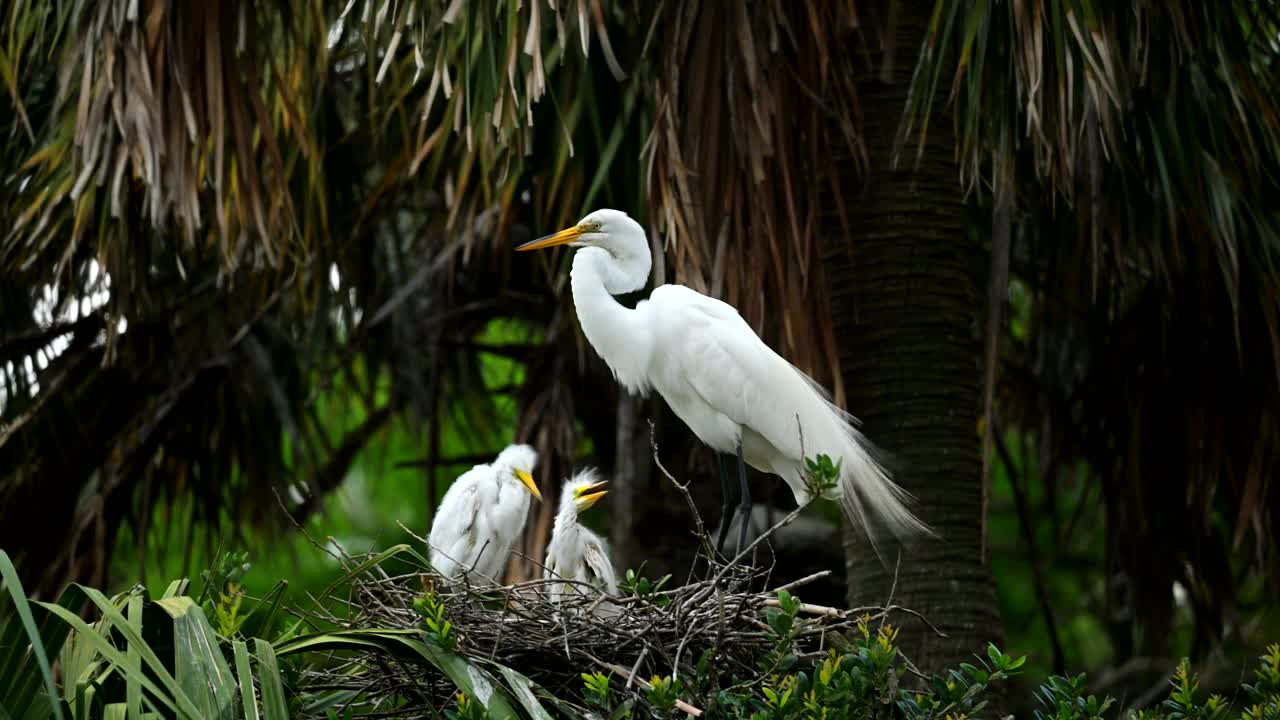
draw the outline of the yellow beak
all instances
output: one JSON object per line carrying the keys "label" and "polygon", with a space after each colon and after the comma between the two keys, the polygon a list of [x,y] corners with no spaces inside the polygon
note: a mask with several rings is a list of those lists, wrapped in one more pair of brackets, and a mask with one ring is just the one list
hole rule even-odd
{"label": "yellow beak", "polygon": [[542,502],[542,497],[535,481],[529,474],[519,470],[515,470],[516,476],[539,502]]}
{"label": "yellow beak", "polygon": [[576,501],[580,510],[585,510],[590,508],[598,502],[606,495],[608,491],[603,489],[608,483],[608,481],[604,481],[582,488],[578,492],[578,496]]}
{"label": "yellow beak", "polygon": [[517,246],[514,251],[524,251],[542,249],[572,242],[584,233],[577,225],[560,231]]}

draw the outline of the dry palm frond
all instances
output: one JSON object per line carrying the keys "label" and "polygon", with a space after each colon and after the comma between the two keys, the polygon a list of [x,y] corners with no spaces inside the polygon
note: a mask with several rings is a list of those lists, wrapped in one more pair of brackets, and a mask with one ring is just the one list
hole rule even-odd
{"label": "dry palm frond", "polygon": [[[1230,298],[1220,289],[1206,293],[1203,277],[1193,274],[1161,281],[1108,271],[1092,305],[1092,279],[1087,271],[1063,272],[1060,267],[1087,268],[1089,249],[1075,241],[1079,228],[1047,216],[1026,229],[1018,246],[1019,275],[1030,278],[1029,312],[1025,332],[1006,338],[1008,379],[1001,389],[1000,414],[1021,429],[1035,432],[1039,481],[1051,496],[1102,498],[1107,541],[1105,584],[1109,611],[1130,614],[1145,643],[1137,652],[1160,652],[1175,616],[1173,584],[1186,588],[1195,623],[1195,655],[1243,631],[1250,584],[1274,596],[1280,589],[1276,582],[1240,582],[1240,578],[1274,579],[1280,575],[1280,555],[1275,551],[1280,497],[1274,469],[1280,456],[1280,390],[1268,327],[1275,321],[1269,306],[1244,305],[1233,324]],[[1232,352],[1238,326],[1244,352]],[[1072,544],[1070,528],[1054,544]],[[1080,460],[1090,472],[1079,475]]]}
{"label": "dry palm frond", "polygon": [[[1074,459],[1084,459],[1102,479],[1113,565],[1135,582],[1132,603],[1149,639],[1166,640],[1175,580],[1191,591],[1205,641],[1219,634],[1234,602],[1235,581],[1211,574],[1234,559],[1274,575],[1274,484],[1269,479],[1280,444],[1280,315],[1272,310],[1280,293],[1280,219],[1272,205],[1280,190],[1280,48],[1275,43],[1280,7],[1276,2],[997,3],[938,0],[900,139],[904,145],[926,135],[936,90],[950,89],[964,186],[971,191],[990,185],[996,196],[1015,187],[1021,220],[1014,273],[1033,287],[1033,313],[1028,336],[1012,338],[1014,376],[1003,392],[1004,416],[1038,435],[1052,466],[1041,470],[1052,487]],[[1242,556],[1225,549],[1251,547],[1257,551]]]}
{"label": "dry palm frond", "polygon": [[[978,188],[987,172],[996,186],[1006,184],[1015,165],[1002,158],[1015,151],[1026,168],[1017,177],[1039,179],[1048,191],[1079,208],[1091,247],[1094,275],[1124,266],[1110,263],[1101,244],[1109,223],[1135,223],[1135,208],[1143,210],[1142,229],[1112,249],[1165,278],[1193,269],[1217,274],[1238,313],[1251,267],[1260,273],[1264,297],[1279,283],[1280,223],[1269,202],[1280,189],[1280,79],[1275,35],[1280,25],[1280,4],[1269,2],[1137,2],[1100,6],[1080,0],[1046,6],[1040,3],[968,3],[939,0],[917,71],[903,141],[925,131],[938,84],[949,81],[959,138],[957,152],[967,188]],[[1193,245],[1203,237],[1210,241],[1215,267],[1202,267]],[[1280,343],[1271,350],[1280,359]]]}
{"label": "dry palm frond", "polygon": [[57,48],[57,90],[46,126],[39,129],[37,147],[20,170],[23,189],[10,200],[18,208],[0,254],[6,268],[52,267],[56,278],[88,242],[126,291],[141,292],[147,273],[137,246],[143,226],[159,244],[149,250],[172,256],[179,267],[192,261],[199,247],[214,246],[228,275],[241,266],[282,268],[300,249],[301,235],[289,185],[298,163],[314,168],[319,159],[306,139],[308,118],[301,112],[314,97],[308,80],[319,77],[325,60],[325,19],[309,9],[298,15],[239,2],[179,9],[159,0],[141,3],[120,1],[60,7],[55,28],[33,28],[33,34],[60,33],[65,39]]}
{"label": "dry palm frond", "polygon": [[[845,216],[843,203],[854,201],[835,192],[837,207],[822,207],[826,188],[848,188],[848,179],[835,177],[835,156],[854,156],[856,168],[866,164],[860,138],[855,69],[859,19],[851,4],[776,2],[759,4],[691,2],[677,4],[664,19],[661,63],[652,100],[655,117],[649,149],[648,187],[650,223],[663,234],[655,249],[666,248],[671,270],[657,263],[654,280],[679,282],[732,302],[752,325],[800,367],[834,389],[837,403],[844,403],[835,343],[825,306],[821,251],[823,234],[835,232],[829,218]],[[842,227],[847,242],[851,229]]]}
{"label": "dry palm frond", "polygon": [[[0,367],[5,398],[0,414],[0,498],[6,508],[46,507],[48,543],[25,560],[37,592],[53,590],[67,578],[100,579],[117,530],[129,520],[143,538],[152,522],[216,533],[230,515],[238,525],[279,518],[273,493],[294,485],[304,496],[291,512],[307,514],[342,480],[355,455],[393,417],[419,418],[437,438],[444,427],[486,443],[510,428],[494,428],[474,339],[490,320],[509,316],[542,323],[553,306],[535,301],[543,288],[526,274],[511,273],[506,248],[541,215],[575,213],[590,182],[583,157],[600,158],[603,143],[579,142],[577,158],[568,151],[584,107],[598,104],[576,74],[557,73],[588,38],[611,54],[600,14],[585,15],[549,3],[471,2],[463,15],[435,3],[223,3],[191,8],[157,1],[13,5],[0,16],[0,132],[0,211],[13,220],[0,234],[0,265],[6,297],[0,317]],[[55,319],[92,289],[90,275],[110,278],[107,303],[62,322],[35,318],[40,289],[56,296]],[[336,439],[324,432],[333,399],[354,405],[358,424]],[[0,545],[17,547],[31,522],[6,514]],[[561,107],[544,102],[558,89]],[[191,506],[190,519],[171,514]]]}

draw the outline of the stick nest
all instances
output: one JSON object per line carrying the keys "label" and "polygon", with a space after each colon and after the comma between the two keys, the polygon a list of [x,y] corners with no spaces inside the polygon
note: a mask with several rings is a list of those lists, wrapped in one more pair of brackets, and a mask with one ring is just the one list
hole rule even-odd
{"label": "stick nest", "polygon": [[[765,620],[769,607],[779,607],[779,591],[792,591],[829,574],[826,570],[786,584],[774,583],[769,536],[800,513],[802,506],[765,531],[733,558],[718,556],[695,507],[695,540],[702,547],[685,583],[640,594],[624,589],[610,598],[589,587],[566,598],[555,591],[567,581],[559,578],[534,580],[508,586],[482,585],[442,578],[425,565],[407,573],[389,574],[369,557],[344,556],[343,561],[353,570],[370,565],[350,582],[346,616],[318,618],[341,628],[421,630],[423,643],[437,642],[414,603],[427,596],[443,607],[443,618],[451,624],[452,651],[494,679],[501,665],[523,674],[546,693],[539,699],[572,714],[582,715],[583,673],[611,673],[610,690],[631,695],[644,704],[652,677],[694,678],[704,657],[718,682],[751,684],[765,679],[772,671],[761,660],[777,654],[779,635]],[[307,671],[307,685],[361,691],[365,699],[385,697],[387,716],[419,716],[451,707],[459,688],[426,659],[403,659],[372,651],[347,658],[327,668]],[[800,604],[799,615],[805,620],[786,642],[796,657],[816,657],[841,640],[837,636],[863,622],[880,619],[898,606],[846,609]],[[687,693],[676,706],[690,715],[701,715],[701,698]],[[686,487],[672,477],[658,465],[694,508]]]}

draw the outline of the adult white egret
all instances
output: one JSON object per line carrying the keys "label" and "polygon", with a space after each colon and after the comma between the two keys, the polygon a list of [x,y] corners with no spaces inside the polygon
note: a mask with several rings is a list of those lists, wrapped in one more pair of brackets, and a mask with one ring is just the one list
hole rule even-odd
{"label": "adult white egret", "polygon": [[515,444],[504,449],[490,465],[477,465],[459,477],[450,487],[437,510],[429,536],[430,562],[441,575],[453,578],[470,573],[495,582],[500,578],[515,540],[525,525],[531,494],[541,502],[541,494],[531,474],[537,460],[537,452],[527,444]]}
{"label": "adult white egret", "polygon": [[[717,547],[721,550],[731,521],[731,487],[720,453],[737,453],[741,502],[738,512],[743,519],[750,516],[751,501],[746,481],[745,463],[785,479],[799,504],[809,499],[801,447],[811,457],[821,453],[843,462],[839,482],[826,496],[839,500],[847,517],[876,540],[870,522],[877,517],[899,538],[930,531],[906,507],[912,496],[892,481],[873,455],[873,447],[854,426],[854,418],[832,404],[826,391],[766,345],[730,305],[677,284],[661,285],[632,310],[618,303],[613,296],[642,289],[651,271],[651,254],[643,228],[624,212],[601,208],[571,227],[516,247],[519,252],[568,244],[578,248],[572,262],[571,289],[579,321],[588,341],[609,366],[616,379],[634,395],[656,390],[698,438],[717,452],[724,500]],[[746,520],[740,529],[739,548],[745,546]]]}
{"label": "adult white egret", "polygon": [[[604,488],[608,481],[600,481],[595,469],[586,469],[575,474],[563,487],[551,538],[547,548],[544,566],[544,578],[552,579],[558,578],[590,584],[611,595],[617,595],[617,579],[606,544],[602,538],[579,522],[579,514],[595,504],[609,492]],[[555,600],[575,591],[582,592],[581,587],[570,583],[560,583],[552,586]]]}

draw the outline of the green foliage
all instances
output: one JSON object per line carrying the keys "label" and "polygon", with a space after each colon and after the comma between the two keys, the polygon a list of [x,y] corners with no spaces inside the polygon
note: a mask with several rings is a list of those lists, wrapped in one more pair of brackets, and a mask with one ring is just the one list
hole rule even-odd
{"label": "green foliage", "polygon": [[414,608],[421,616],[428,630],[428,637],[445,650],[453,650],[455,641],[455,636],[451,634],[452,626],[450,622],[444,618],[444,604],[434,591],[429,591],[414,601]]}
{"label": "green foliage", "polygon": [[907,670],[895,644],[898,630],[884,623],[874,630],[866,618],[857,624],[857,629],[836,648],[818,654],[797,652],[797,639],[806,624],[799,601],[786,593],[779,593],[779,607],[766,610],[765,620],[775,637],[776,645],[761,661],[757,678],[717,678],[710,663],[700,662],[694,689],[703,694],[714,684],[721,686],[706,698],[696,698],[690,702],[710,701],[709,705],[724,716],[768,720],[829,720],[883,716],[887,712],[914,720],[974,717],[986,706],[985,692],[994,684],[1016,677],[1023,662],[990,647],[986,659],[977,658],[978,665],[966,663],[933,679],[927,692],[914,692],[903,687]]}
{"label": "green foliage", "polygon": [[486,706],[469,698],[464,692],[459,692],[456,696],[454,709],[446,710],[446,717],[450,720],[487,720],[490,716]]}
{"label": "green foliage", "polygon": [[589,709],[593,709],[609,720],[628,720],[633,717],[636,702],[636,698],[620,693],[611,693],[610,684],[612,673],[607,675],[599,672],[580,674],[584,684],[582,695]]}
{"label": "green foliage", "polygon": [[[37,625],[31,606],[28,602],[8,554],[0,549],[0,585],[8,594],[0,593],[0,654],[0,708],[24,708],[34,703],[40,703],[49,708],[49,715],[60,720],[65,716],[57,698],[54,678],[49,658],[55,656],[65,639],[68,630],[61,624]],[[46,694],[41,697],[37,694],[42,685]],[[29,646],[30,654],[24,652]]]}
{"label": "green foliage", "polygon": [[814,497],[819,497],[838,486],[843,457],[833,463],[830,457],[825,454],[819,454],[815,457],[805,457],[806,486]]}
{"label": "green foliage", "polygon": [[650,686],[646,694],[648,701],[662,714],[667,714],[675,708],[683,689],[680,680],[671,676],[663,677],[655,676],[650,679]]}
{"label": "green foliage", "polygon": [[788,671],[795,663],[795,656],[792,652],[797,634],[803,624],[796,622],[800,606],[799,600],[784,590],[778,593],[779,608],[768,607],[764,613],[765,621],[775,638],[774,648],[760,659],[759,666],[763,672],[769,673],[777,670]]}
{"label": "green foliage", "polygon": [[[1233,717],[1242,720],[1275,720],[1280,717],[1280,644],[1272,644],[1260,658],[1259,666],[1254,670],[1255,683],[1242,683],[1238,694],[1231,700],[1221,694],[1214,693],[1203,699],[1198,698],[1199,680],[1186,659],[1181,661],[1170,678],[1171,689],[1168,698],[1156,706],[1128,711],[1127,720],[1226,720]],[[1035,720],[1101,720],[1116,703],[1112,697],[1100,698],[1087,692],[1085,674],[1069,677],[1053,676],[1037,690],[1037,701],[1040,706],[1034,713]]]}
{"label": "green foliage", "polygon": [[[992,644],[983,655],[930,678],[920,689],[897,647],[898,629],[864,615],[850,632],[828,634],[820,651],[813,649],[811,609],[786,590],[757,612],[772,641],[755,667],[719,663],[710,648],[690,667],[625,686],[614,673],[582,672],[581,707],[568,697],[556,698],[516,668],[470,654],[450,624],[446,603],[430,588],[413,602],[422,628],[333,628],[298,635],[296,625],[262,619],[274,613],[279,594],[253,599],[250,593],[236,591],[235,571],[248,571],[244,554],[229,554],[202,577],[221,596],[214,604],[214,624],[183,581],[172,582],[158,598],[140,586],[110,598],[91,588],[72,585],[57,603],[26,601],[7,556],[0,551],[0,573],[6,581],[0,620],[20,616],[20,622],[5,622],[0,633],[0,705],[11,717],[84,719],[145,717],[278,719],[308,717],[350,720],[384,712],[385,702],[353,690],[309,685],[300,669],[327,664],[336,654],[371,653],[387,662],[410,662],[434,669],[453,689],[441,706],[395,704],[405,710],[447,720],[552,719],[543,702],[558,708],[564,716],[619,720],[641,717],[681,717],[692,706],[707,716],[756,720],[847,720],[877,717],[910,720],[956,720],[991,716],[988,691],[1022,673],[1026,658],[1007,655]],[[1248,682],[1235,695],[1200,697],[1199,679],[1185,660],[1173,673],[1169,696],[1161,704],[1129,713],[1125,720],[1280,720],[1280,643],[1268,647]],[[1051,678],[1038,689],[1035,720],[1101,720],[1115,716],[1113,698],[1089,694],[1084,674]],[[413,551],[396,546],[348,570],[330,589]],[[101,619],[87,623],[78,612],[88,602]],[[667,581],[664,577],[640,595],[649,598]],[[631,584],[640,589],[644,578],[632,572]],[[61,666],[57,677],[49,669],[55,656]],[[521,668],[538,678],[539,667]]]}
{"label": "green foliage", "polygon": [[1261,658],[1260,666],[1254,672],[1255,682],[1251,684],[1243,684],[1242,688],[1248,696],[1248,706],[1243,714],[1244,720],[1275,720],[1280,717],[1280,642],[1269,646],[1266,652]]}
{"label": "green foliage", "polygon": [[638,574],[636,570],[628,569],[619,584],[621,591],[626,594],[644,599],[660,607],[666,607],[671,602],[669,597],[658,594],[662,588],[671,578],[670,574],[665,575],[655,582],[651,582],[648,578]]}

